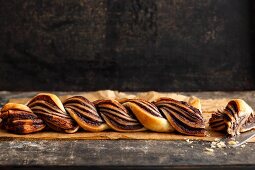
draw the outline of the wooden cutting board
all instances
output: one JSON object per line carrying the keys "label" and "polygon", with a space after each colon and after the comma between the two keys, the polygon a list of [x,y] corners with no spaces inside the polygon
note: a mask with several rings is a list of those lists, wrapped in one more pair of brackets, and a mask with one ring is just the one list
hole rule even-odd
{"label": "wooden cutting board", "polygon": [[[45,131],[32,134],[22,135],[18,135],[7,132],[4,130],[0,130],[0,139],[32,139],[63,140],[61,139],[70,140],[89,140],[108,139],[112,140],[123,139],[156,140],[195,140],[212,141],[222,138],[224,134],[217,132],[211,131],[208,125],[208,121],[212,113],[218,109],[223,109],[226,105],[229,99],[224,98],[222,99],[201,99],[202,110],[203,112],[203,116],[206,122],[207,136],[205,137],[200,137],[183,135],[178,133],[157,133],[149,131],[143,132],[139,132],[125,133],[109,131],[99,132],[86,132],[81,130],[76,133],[72,134],[58,133],[60,132]],[[188,96],[184,96],[176,93],[160,93],[152,91],[151,92],[133,93],[123,93],[115,91],[105,90],[104,91],[88,92],[78,93],[70,95],[63,96],[59,96],[62,101],[69,97],[73,95],[81,95],[87,98],[92,101],[97,99],[110,98],[116,99],[121,98],[141,98],[145,99],[149,101],[153,101],[159,97],[169,97],[173,98],[177,100],[188,101],[193,97]],[[31,98],[20,98],[16,99],[11,99],[8,101],[16,103],[25,103]],[[255,137],[249,141],[250,142],[255,142]]]}

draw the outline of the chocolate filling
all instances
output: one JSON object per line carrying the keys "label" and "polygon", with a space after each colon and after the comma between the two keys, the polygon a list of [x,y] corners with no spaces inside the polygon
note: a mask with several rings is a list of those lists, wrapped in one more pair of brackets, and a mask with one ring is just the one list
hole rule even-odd
{"label": "chocolate filling", "polygon": [[182,122],[177,119],[176,117],[172,116],[171,116],[173,123],[174,121],[175,126],[177,126],[182,129],[181,133],[184,133],[190,135],[204,135],[205,133],[205,129],[203,128],[193,128],[188,126]]}
{"label": "chocolate filling", "polygon": [[222,121],[214,122],[215,123],[210,123],[210,127],[213,127],[211,128],[220,126],[224,125],[225,127],[225,123],[222,119]]}
{"label": "chocolate filling", "polygon": [[199,110],[193,107],[191,107],[185,102],[184,106],[181,106],[177,104],[173,103],[171,104],[174,106],[179,108],[184,112],[190,116],[195,119],[199,119],[201,118],[201,114]]}
{"label": "chocolate filling", "polygon": [[[158,111],[157,107],[153,104],[149,102],[142,100],[137,99],[139,100],[137,100],[139,104],[139,102],[142,103],[148,107],[156,112]],[[134,99],[134,101],[135,101],[135,100]]]}
{"label": "chocolate filling", "polygon": [[12,119],[8,119],[8,125],[11,126],[26,125],[38,125],[43,124],[43,121],[41,119],[27,120],[22,120]]}
{"label": "chocolate filling", "polygon": [[251,127],[255,128],[255,115],[251,115],[245,122],[242,126],[244,127],[253,128]]}
{"label": "chocolate filling", "polygon": [[9,114],[7,114],[7,117],[10,118],[25,119],[36,119],[37,117],[34,113],[20,110],[9,110]]}
{"label": "chocolate filling", "polygon": [[127,112],[127,113],[132,119],[136,119],[135,115],[134,114],[130,108],[126,106],[123,106],[126,108]]}
{"label": "chocolate filling", "polygon": [[[123,115],[122,111],[123,113],[123,109],[120,108],[115,106],[111,107],[109,107],[102,105],[104,106],[98,106],[98,110],[101,111],[103,109],[110,110],[118,113]],[[126,113],[125,110],[124,112]]]}
{"label": "chocolate filling", "polygon": [[79,114],[81,113],[75,112],[76,115],[81,119],[83,119],[81,120],[88,124],[95,126],[99,126],[103,124],[104,122],[102,118],[102,122],[98,122],[93,120],[91,120],[88,118],[81,115]]}
{"label": "chocolate filling", "polygon": [[184,119],[186,118],[181,116],[183,115],[178,115],[177,113],[173,111],[169,111],[169,110],[165,108],[165,109],[168,113],[170,116],[170,117],[172,116],[174,117],[187,126],[189,126],[191,128],[203,128],[205,126],[204,123],[203,119],[200,119],[195,121],[191,121],[187,119]]}
{"label": "chocolate filling", "polygon": [[61,127],[63,129],[69,129],[73,127],[73,125],[74,127],[76,123],[70,118],[72,117],[68,118],[64,118],[59,116],[46,114],[40,113],[42,112],[37,112],[38,116],[45,121],[55,125],[56,126]]}
{"label": "chocolate filling", "polygon": [[[187,108],[186,104],[185,106],[181,106],[175,103],[171,103],[170,102],[166,103],[159,103],[155,105],[159,107],[159,108],[163,108],[165,107],[175,111],[176,112],[180,113],[181,114],[191,121],[194,121],[198,119],[201,119],[200,111],[196,109],[188,108]],[[167,106],[169,105],[173,106],[181,110],[183,112],[181,112],[174,108]],[[187,114],[188,116],[188,117],[186,116]]]}
{"label": "chocolate filling", "polygon": [[45,108],[53,112],[58,112],[62,114],[64,114],[62,110],[61,110],[55,105],[51,105],[50,103],[50,106],[46,104],[42,103],[36,103],[36,105],[32,105],[34,104],[32,102],[29,106],[33,112],[34,107],[39,106],[43,108]]}
{"label": "chocolate filling", "polygon": [[64,129],[61,128],[55,125],[50,122],[46,121],[46,123],[49,127],[55,131],[60,132],[64,132]]}
{"label": "chocolate filling", "polygon": [[117,123],[125,126],[126,125],[130,125],[130,123],[133,124],[139,124],[139,122],[137,121],[133,122],[135,121],[130,121],[114,115],[104,112],[101,113],[110,120],[114,120],[115,122],[119,122]]}
{"label": "chocolate filling", "polygon": [[81,96],[76,96],[74,97],[69,98],[63,103],[64,107],[65,105],[80,104],[84,106],[89,107],[91,109],[96,111],[96,109],[93,103],[88,100],[85,98]]}
{"label": "chocolate filling", "polygon": [[[73,106],[67,105],[69,106],[65,106],[65,108],[68,108],[74,111],[75,112],[79,112],[79,114],[84,116],[88,118],[89,119],[93,120],[95,119],[96,122],[96,119],[101,119],[101,118],[96,111],[92,111],[91,113],[91,110],[87,110],[87,109],[75,106]],[[90,118],[85,114],[90,114],[92,118],[93,116],[94,118],[94,119]]]}
{"label": "chocolate filling", "polygon": [[184,101],[180,101],[169,98],[161,98],[160,100],[155,103],[158,103],[159,105],[161,104],[163,105],[164,103],[169,104],[175,105],[177,107],[182,108],[188,112],[190,112],[190,110],[191,110],[199,115],[194,115],[196,116],[200,115],[201,118],[202,114],[199,110],[199,109],[196,108],[190,105],[186,102]]}
{"label": "chocolate filling", "polygon": [[67,118],[66,119],[70,118],[70,115],[67,114],[63,114],[58,112],[52,112],[54,111],[50,112],[47,112],[41,109],[38,108],[34,109],[36,108],[32,108],[32,111],[37,115],[43,116],[42,117],[47,115],[56,116],[63,118]]}
{"label": "chocolate filling", "polygon": [[108,119],[112,124],[120,129],[127,130],[138,130],[143,128],[143,126],[139,125],[140,124],[136,125],[124,125],[120,124],[114,120],[110,119]]}
{"label": "chocolate filling", "polygon": [[112,105],[112,106],[122,110],[122,111],[126,112],[125,107],[121,105],[121,104],[117,102],[113,102],[112,100],[101,100],[95,105],[97,109],[98,108],[105,107],[102,105]]}
{"label": "chocolate filling", "polygon": [[[119,119],[121,119],[132,122],[137,122],[137,120],[132,118],[127,117],[127,115],[120,114],[120,113],[115,110],[109,109],[105,109],[107,110],[100,110],[100,113],[106,115],[104,116],[111,115],[113,117],[115,117]],[[113,112],[116,114],[111,113]]]}
{"label": "chocolate filling", "polygon": [[[233,109],[229,108],[229,104],[225,109],[226,112],[230,113],[233,117],[234,119],[235,117],[235,113],[231,110]],[[230,119],[230,118],[229,117],[229,119]]]}
{"label": "chocolate filling", "polygon": [[[151,114],[152,115],[153,115],[157,117],[161,117],[162,118],[163,117],[160,113],[159,111],[156,111],[149,108],[136,101],[131,101],[140,107],[145,111]],[[157,112],[159,113],[154,113]]]}
{"label": "chocolate filling", "polygon": [[183,117],[183,119],[187,119],[187,121],[194,122],[199,122],[203,121],[200,117],[196,117],[192,116],[192,113],[187,112],[183,110],[181,110],[181,111],[174,108],[169,107],[165,107],[168,108],[164,110],[168,111],[166,110],[168,109],[172,111],[173,112],[174,112],[180,116],[181,117]]}
{"label": "chocolate filling", "polygon": [[37,96],[31,100],[28,104],[28,106],[32,103],[37,100],[42,100],[47,102],[54,106],[55,106],[61,110],[51,98],[50,96],[46,95],[39,95]]}

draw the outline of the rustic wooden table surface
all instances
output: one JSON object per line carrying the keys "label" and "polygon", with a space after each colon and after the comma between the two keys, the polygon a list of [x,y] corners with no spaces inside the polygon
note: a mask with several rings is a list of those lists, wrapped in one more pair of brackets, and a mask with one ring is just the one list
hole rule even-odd
{"label": "rustic wooden table surface", "polygon": [[[244,148],[216,148],[213,153],[206,151],[206,147],[210,148],[211,142],[194,141],[191,143],[184,141],[164,141],[142,140],[63,140],[59,141],[55,140],[19,140],[7,139],[0,141],[0,169],[6,170],[15,169],[54,169],[58,166],[65,166],[61,169],[81,169],[95,167],[106,169],[129,168],[144,169],[166,168],[173,167],[179,169],[192,168],[215,169],[213,168],[223,169],[227,167],[236,169],[238,168],[255,169],[255,155],[254,153],[255,143],[247,143]],[[241,98],[245,100],[255,109],[255,91],[248,91],[246,92],[204,92],[180,93],[186,95],[194,95],[203,98]],[[9,98],[26,97],[32,96],[37,92],[10,92],[2,91],[0,94],[0,101],[1,105],[8,101]],[[58,95],[66,94],[66,92],[57,92]]]}

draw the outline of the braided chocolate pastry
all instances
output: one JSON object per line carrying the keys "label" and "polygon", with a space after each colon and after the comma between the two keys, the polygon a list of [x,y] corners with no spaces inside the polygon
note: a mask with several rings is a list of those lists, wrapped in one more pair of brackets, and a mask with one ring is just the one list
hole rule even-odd
{"label": "braided chocolate pastry", "polygon": [[60,100],[56,95],[47,93],[40,93],[30,100],[27,104],[28,107],[37,115],[42,119],[43,119],[48,126],[54,130],[57,131],[69,133],[73,133],[77,131],[79,127],[76,123],[65,110],[63,105]]}
{"label": "braided chocolate pastry", "polygon": [[245,132],[255,128],[255,114],[250,106],[244,101],[240,99],[234,99],[230,101],[229,102],[223,111],[216,111],[218,112],[212,114],[212,116],[209,120],[209,125],[213,130],[218,131],[223,131],[227,133],[232,136],[234,136],[240,134],[241,132]]}
{"label": "braided chocolate pastry", "polygon": [[108,127],[104,120],[101,118],[96,109],[93,103],[88,100],[84,97],[80,96],[73,96],[73,97],[66,99],[63,104],[66,110],[70,115],[79,125],[79,126],[83,128],[84,130],[93,132],[102,131],[108,129]]}
{"label": "braided chocolate pastry", "polygon": [[[63,104],[56,95],[47,93],[40,93],[30,100],[27,104],[31,114],[42,119],[49,127],[56,131],[69,133],[73,133],[77,131],[79,127],[80,127],[87,131],[96,132],[103,131],[109,128],[119,132],[131,132],[149,130],[157,132],[170,132],[177,131],[183,134],[190,135],[203,136],[205,135],[204,122],[200,111],[184,102],[180,102],[169,98],[161,98],[154,102],[149,102],[142,99],[136,99],[104,100],[99,100],[92,102],[81,96],[74,96],[65,100]],[[9,122],[4,119],[4,125],[9,124]],[[200,103],[198,104],[196,100],[195,105],[200,105]]]}
{"label": "braided chocolate pastry", "polygon": [[146,130],[143,125],[139,122],[131,112],[128,112],[128,110],[116,100],[98,100],[93,103],[96,105],[98,111],[106,122],[108,126],[112,129],[116,131],[123,132],[127,132],[142,131]]}
{"label": "braided chocolate pastry", "polygon": [[0,117],[2,119],[1,126],[4,129],[14,133],[21,134],[26,134],[40,131],[44,129],[45,128],[45,124],[44,124],[42,119],[38,118],[38,116],[34,114],[30,108],[25,105],[12,103],[6,103],[1,110]]}
{"label": "braided chocolate pastry", "polygon": [[200,136],[205,136],[205,125],[201,112],[196,108],[183,101],[179,101],[169,98],[159,98],[158,100],[153,103],[158,107],[161,112],[167,119],[175,130],[183,134],[189,135]]}

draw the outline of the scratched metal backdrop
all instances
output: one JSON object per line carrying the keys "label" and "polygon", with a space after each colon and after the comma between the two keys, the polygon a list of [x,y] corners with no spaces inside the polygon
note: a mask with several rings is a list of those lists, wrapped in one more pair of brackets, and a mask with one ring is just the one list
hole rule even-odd
{"label": "scratched metal backdrop", "polygon": [[174,91],[221,90],[248,90],[255,89],[255,74],[253,52],[253,34],[254,6],[251,0],[107,0],[19,0],[1,1],[0,12],[0,90],[87,90],[110,89],[129,91],[147,90]]}

